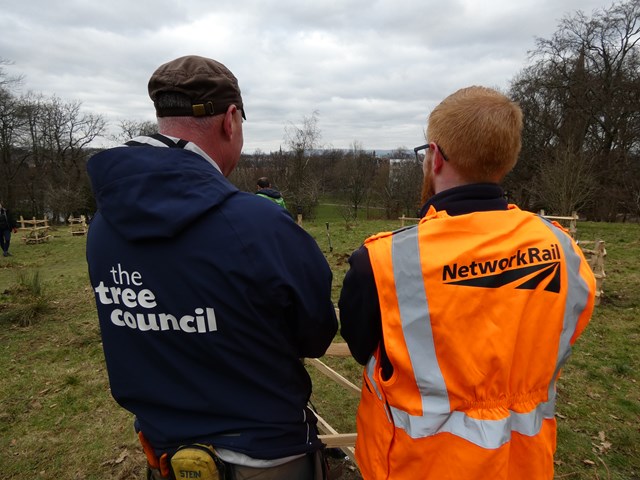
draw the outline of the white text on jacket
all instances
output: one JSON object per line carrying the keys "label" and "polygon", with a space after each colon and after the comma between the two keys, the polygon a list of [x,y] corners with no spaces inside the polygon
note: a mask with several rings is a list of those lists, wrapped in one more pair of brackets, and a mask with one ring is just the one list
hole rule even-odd
{"label": "white text on jacket", "polygon": [[[143,331],[157,331],[176,330],[188,333],[204,333],[217,331],[217,323],[214,309],[210,307],[198,308],[194,309],[193,315],[185,315],[178,317],[169,313],[143,312],[134,312],[120,308],[115,308],[111,311],[110,320],[115,326],[126,327]],[[118,265],[109,271],[116,286],[106,286],[103,280],[94,290],[97,295],[97,301],[103,305],[121,305],[129,309],[151,309],[157,306],[155,294],[150,290],[142,287],[142,275],[136,271],[130,273]]]}

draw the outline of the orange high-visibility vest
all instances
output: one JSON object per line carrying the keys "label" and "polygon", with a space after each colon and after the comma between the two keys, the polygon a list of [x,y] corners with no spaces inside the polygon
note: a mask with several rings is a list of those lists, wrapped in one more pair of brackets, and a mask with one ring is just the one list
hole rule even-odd
{"label": "orange high-visibility vest", "polygon": [[382,378],[379,347],[365,367],[361,400],[357,416],[356,458],[364,479],[512,480],[553,479],[553,456],[556,448],[555,383],[575,341],[589,322],[594,305],[595,279],[579,248],[560,227],[511,205],[507,211],[478,212],[453,217],[432,208],[417,226],[371,237],[365,243],[369,253],[380,302],[383,343],[394,373],[388,379]]}

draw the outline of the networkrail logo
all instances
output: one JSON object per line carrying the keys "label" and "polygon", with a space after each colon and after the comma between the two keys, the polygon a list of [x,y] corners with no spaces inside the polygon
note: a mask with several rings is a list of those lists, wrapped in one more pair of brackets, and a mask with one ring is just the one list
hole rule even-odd
{"label": "networkrail logo", "polygon": [[517,289],[533,290],[546,282],[545,291],[560,293],[560,275],[561,261],[559,244],[553,244],[543,249],[532,247],[522,250],[518,250],[511,256],[483,261],[472,261],[471,263],[462,265],[455,263],[443,267],[442,278],[443,284],[485,288],[499,288],[510,284]]}

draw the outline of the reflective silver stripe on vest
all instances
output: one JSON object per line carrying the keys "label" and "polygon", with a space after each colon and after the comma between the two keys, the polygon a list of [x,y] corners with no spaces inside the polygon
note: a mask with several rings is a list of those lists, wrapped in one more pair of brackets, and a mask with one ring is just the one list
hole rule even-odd
{"label": "reflective silver stripe on vest", "polygon": [[561,368],[568,359],[572,351],[570,340],[575,332],[580,315],[585,308],[588,301],[590,292],[587,284],[581,276],[579,272],[581,263],[581,259],[575,252],[572,245],[572,242],[568,236],[549,221],[540,217],[540,218],[549,228],[558,240],[562,248],[567,267],[567,275],[568,289],[563,322],[563,329],[561,334],[557,360],[556,361],[556,369],[554,373],[554,380],[549,387],[549,398],[555,399],[555,380],[558,376]]}
{"label": "reflective silver stripe on vest", "polygon": [[[374,377],[374,373],[377,367],[377,361],[374,355],[372,355],[367,363],[366,368],[366,373],[369,380],[374,389],[376,395],[381,403],[386,403],[381,394],[377,384]],[[390,423],[394,421],[391,417],[390,411],[385,407],[384,409],[387,419]]]}
{"label": "reflective silver stripe on vest", "polygon": [[392,260],[397,298],[404,337],[408,350],[413,370],[416,375],[416,382],[422,398],[422,411],[437,414],[448,414],[450,410],[447,388],[442,374],[439,367],[434,344],[428,305],[421,266],[418,241],[418,226],[393,235],[392,245]]}
{"label": "reflective silver stripe on vest", "polygon": [[470,417],[460,411],[451,411],[445,382],[437,360],[421,266],[418,238],[418,227],[395,234],[392,241],[392,262],[403,332],[417,385],[422,397],[423,416],[414,416],[394,406],[390,406],[395,426],[402,429],[412,438],[420,438],[446,432],[456,435],[484,448],[495,449],[509,441],[513,431],[529,436],[539,434],[544,418],[553,418],[555,409],[555,381],[561,367],[570,355],[571,349],[569,341],[575,330],[579,314],[585,308],[588,298],[588,288],[579,274],[580,259],[572,249],[570,240],[552,228],[562,246],[568,270],[568,291],[556,367],[553,377],[550,381],[548,401],[540,404],[530,412],[520,413],[509,411],[509,416],[500,420],[481,420]]}
{"label": "reflective silver stripe on vest", "polygon": [[374,377],[374,373],[377,366],[377,362],[376,357],[372,355],[366,365],[366,370],[367,376],[374,389],[378,399],[382,401],[382,396],[379,391],[377,384]]}

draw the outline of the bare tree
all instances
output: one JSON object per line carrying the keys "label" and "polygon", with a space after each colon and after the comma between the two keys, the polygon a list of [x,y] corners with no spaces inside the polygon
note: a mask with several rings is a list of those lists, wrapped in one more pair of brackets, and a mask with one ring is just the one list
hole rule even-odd
{"label": "bare tree", "polygon": [[[523,108],[525,119],[522,153],[518,165],[508,180],[510,192],[532,204],[557,194],[540,190],[542,185],[571,189],[577,185],[574,181],[563,181],[539,177],[567,170],[561,165],[572,165],[576,170],[577,162],[599,162],[597,172],[589,164],[577,169],[580,186],[598,184],[598,189],[588,188],[581,191],[592,196],[581,200],[583,207],[596,195],[601,201],[591,203],[591,215],[596,218],[615,217],[615,211],[625,204],[624,197],[632,204],[631,192],[627,190],[625,180],[634,167],[630,162],[637,157],[628,153],[638,148],[640,129],[640,0],[629,0],[595,12],[589,17],[580,11],[563,19],[554,35],[548,39],[537,39],[535,51],[531,53],[532,65],[524,69],[512,84],[511,94]],[[564,199],[584,197],[569,190],[561,195]],[[613,209],[606,212],[597,209],[597,205]],[[594,177],[586,182],[585,174]]]}
{"label": "bare tree", "polygon": [[398,200],[394,196],[394,186],[390,179],[390,158],[382,158],[378,160],[375,176],[372,181],[372,193],[371,191],[372,200],[385,209],[386,218],[391,219],[397,217],[400,209]]}
{"label": "bare tree", "polygon": [[320,187],[319,180],[310,175],[310,163],[315,149],[319,148],[321,133],[318,123],[319,111],[314,111],[311,116],[305,116],[302,121],[302,125],[298,126],[291,123],[285,127],[285,142],[290,151],[287,160],[287,184],[291,200],[289,204],[299,213],[310,215],[317,204]]}
{"label": "bare tree", "polygon": [[85,166],[91,142],[104,133],[106,123],[102,116],[83,112],[79,101],[66,102],[56,97],[49,98],[30,92],[19,97],[11,90],[21,82],[22,76],[8,76],[2,66],[10,63],[0,58],[0,174],[3,180],[0,193],[8,204],[19,205],[19,210],[40,216],[45,213],[69,212],[74,204],[81,208],[88,203],[77,199],[87,195],[89,189]]}
{"label": "bare tree", "polygon": [[47,160],[48,156],[43,135],[41,133],[40,120],[46,99],[42,94],[35,94],[31,92],[21,98],[24,117],[27,124],[25,136],[25,141],[29,154],[29,170],[23,181],[23,192],[29,204],[29,209],[33,215],[39,216],[43,214],[45,209],[45,191],[47,183],[48,173]]}
{"label": "bare tree", "polygon": [[422,183],[422,168],[410,159],[392,159],[390,164],[389,189],[392,198],[400,209],[401,213],[411,217],[416,216],[420,207],[420,195]]}
{"label": "bare tree", "polygon": [[597,189],[597,185],[593,162],[588,159],[582,158],[580,152],[575,152],[570,145],[563,149],[555,149],[553,157],[545,160],[540,166],[539,180],[540,184],[540,199],[548,212],[560,215],[569,215],[580,206],[585,206],[593,197]]}
{"label": "bare tree", "polygon": [[14,206],[14,191],[16,187],[15,183],[18,173],[25,167],[26,159],[24,149],[20,149],[25,124],[20,103],[15,94],[15,90],[22,82],[22,76],[11,76],[7,74],[2,66],[12,64],[10,61],[0,58],[0,178],[5,179],[0,184],[0,196],[7,205]]}
{"label": "bare tree", "polygon": [[319,146],[319,142],[321,138],[321,132],[318,126],[318,121],[319,113],[316,109],[310,116],[303,116],[301,127],[291,123],[285,127],[285,142],[291,151],[296,152],[308,153]]}
{"label": "bare tree", "polygon": [[120,132],[111,137],[115,142],[123,143],[133,138],[140,136],[146,136],[154,134],[158,132],[157,122],[150,121],[121,120],[119,123]]}
{"label": "bare tree", "polygon": [[358,216],[358,210],[362,203],[364,203],[371,191],[372,185],[376,170],[376,162],[375,157],[363,150],[361,142],[353,141],[350,151],[345,157],[342,163],[342,185],[345,190],[350,203],[351,211],[355,220]]}
{"label": "bare tree", "polygon": [[0,176],[3,180],[0,184],[0,196],[6,204],[13,208],[15,199],[14,191],[21,186],[16,181],[20,172],[26,168],[27,164],[28,152],[24,147],[23,141],[26,124],[22,111],[21,105],[17,98],[9,91],[0,86]]}
{"label": "bare tree", "polygon": [[57,203],[61,196],[54,193],[59,189],[70,191],[87,191],[88,180],[86,174],[85,165],[89,152],[87,148],[94,139],[104,133],[106,123],[102,116],[82,112],[80,102],[65,102],[56,97],[46,98],[41,95],[29,94],[21,99],[27,127],[27,141],[29,148],[30,173],[25,178],[25,193],[30,197],[32,213],[38,216],[51,211],[56,218],[58,213],[65,216],[69,214],[67,202]]}
{"label": "bare tree", "polygon": [[420,195],[423,178],[422,166],[416,163],[414,159],[416,155],[404,146],[398,148],[392,152],[390,161],[388,187],[391,197],[396,206],[397,213],[401,213],[410,216],[415,216],[418,212],[421,200]]}
{"label": "bare tree", "polygon": [[21,84],[24,78],[22,75],[8,75],[2,65],[11,65],[14,63],[0,57],[0,90],[11,91]]}

